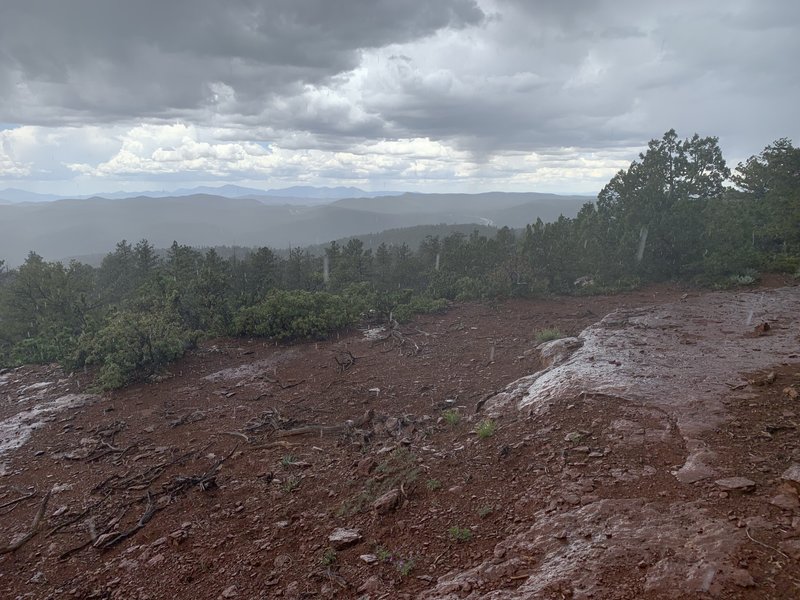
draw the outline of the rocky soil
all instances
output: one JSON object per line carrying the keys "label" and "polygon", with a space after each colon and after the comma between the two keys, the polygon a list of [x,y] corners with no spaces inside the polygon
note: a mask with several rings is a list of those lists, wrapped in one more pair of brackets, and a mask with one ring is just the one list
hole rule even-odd
{"label": "rocky soil", "polygon": [[[709,293],[663,285],[619,296],[461,305],[394,330],[355,331],[326,342],[276,346],[256,340],[213,340],[174,366],[161,380],[102,395],[90,393],[91,374],[65,375],[56,366],[27,367],[0,373],[0,598],[171,598],[800,598],[800,288],[777,278],[755,290]],[[540,346],[536,333],[554,327],[568,337]]]}

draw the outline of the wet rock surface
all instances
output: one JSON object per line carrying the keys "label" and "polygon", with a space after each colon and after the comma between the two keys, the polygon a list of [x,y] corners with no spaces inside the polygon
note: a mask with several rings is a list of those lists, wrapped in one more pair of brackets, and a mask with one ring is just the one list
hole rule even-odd
{"label": "wet rock surface", "polygon": [[[443,315],[428,315],[401,329],[404,338],[385,339],[356,332],[336,340],[285,347],[249,340],[215,340],[174,366],[163,380],[70,404],[49,413],[0,459],[0,547],[27,536],[38,512],[43,514],[32,536],[17,549],[0,555],[0,597],[17,598],[485,598],[796,598],[800,579],[800,405],[788,390],[800,389],[800,326],[797,319],[798,287],[712,294],[660,286],[621,296],[458,306]],[[0,372],[0,420],[11,419],[42,404],[85,393],[87,378],[68,377],[52,366]],[[571,337],[536,350],[536,331],[555,327]],[[358,531],[341,544],[329,537],[339,529]],[[356,359],[344,370],[334,358],[348,352]]]}

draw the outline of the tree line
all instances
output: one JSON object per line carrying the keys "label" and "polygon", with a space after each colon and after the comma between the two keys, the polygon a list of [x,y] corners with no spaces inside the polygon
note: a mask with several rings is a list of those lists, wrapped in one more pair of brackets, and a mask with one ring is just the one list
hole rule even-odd
{"label": "tree line", "polygon": [[478,231],[427,237],[414,249],[406,244],[381,244],[374,252],[356,238],[326,246],[323,257],[297,247],[281,254],[266,246],[224,258],[214,249],[202,251],[176,242],[162,256],[145,239],[134,245],[122,240],[97,269],[75,261],[66,264],[47,261],[32,251],[21,267],[8,271],[0,260],[0,366],[59,361],[69,369],[96,366],[98,386],[112,389],[152,375],[193,346],[201,336],[255,335],[277,340],[319,338],[363,320],[407,319],[415,313],[442,309],[449,300],[488,299],[571,293],[602,293],[634,287],[644,282],[681,278],[702,285],[724,286],[754,282],[759,271],[800,272],[800,151],[788,139],[779,139],[730,172],[715,137],[693,136],[682,141],[672,129],[650,144],[628,168],[617,173],[599,194],[596,203],[587,203],[575,217],[544,224],[540,219],[519,230],[501,228],[491,236]]}

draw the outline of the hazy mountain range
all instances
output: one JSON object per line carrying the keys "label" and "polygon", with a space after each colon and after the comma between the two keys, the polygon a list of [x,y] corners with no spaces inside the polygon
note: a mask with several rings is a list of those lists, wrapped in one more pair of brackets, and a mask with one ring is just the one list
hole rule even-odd
{"label": "hazy mountain range", "polygon": [[27,202],[46,202],[64,199],[87,199],[92,198],[121,199],[139,197],[177,197],[204,194],[221,196],[230,198],[247,197],[267,200],[269,204],[275,199],[300,199],[308,201],[318,200],[324,202],[345,198],[389,196],[403,193],[394,191],[368,192],[356,187],[329,187],[295,186],[268,190],[232,185],[219,186],[200,186],[169,191],[163,190],[158,191],[126,192],[122,191],[84,195],[62,195],[44,194],[13,188],[0,189],[0,204]]}
{"label": "hazy mountain range", "polygon": [[545,221],[555,220],[561,214],[573,217],[590,197],[532,193],[494,193],[477,194],[426,194],[408,193],[393,197],[328,199],[327,203],[264,202],[259,198],[247,196],[232,197],[204,194],[182,195],[156,198],[145,196],[118,199],[98,198],[0,204],[0,256],[13,265],[19,264],[31,249],[50,260],[108,252],[122,239],[134,242],[145,238],[157,247],[168,247],[173,241],[194,246],[228,245],[284,247],[326,243],[333,239],[419,225],[469,223],[497,226],[521,227],[540,218]]}

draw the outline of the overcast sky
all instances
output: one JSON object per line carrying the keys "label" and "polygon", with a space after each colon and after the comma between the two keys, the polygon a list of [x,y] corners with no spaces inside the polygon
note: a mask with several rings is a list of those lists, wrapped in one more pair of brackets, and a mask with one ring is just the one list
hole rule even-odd
{"label": "overcast sky", "polygon": [[597,192],[619,168],[626,167],[647,142],[673,126],[683,138],[695,133],[717,136],[731,167],[781,136],[800,142],[800,1],[752,0],[650,2],[615,0],[4,0],[0,8],[0,186],[69,195],[118,190],[169,189],[197,184],[239,183],[263,188],[290,185],[356,185],[368,190]]}

